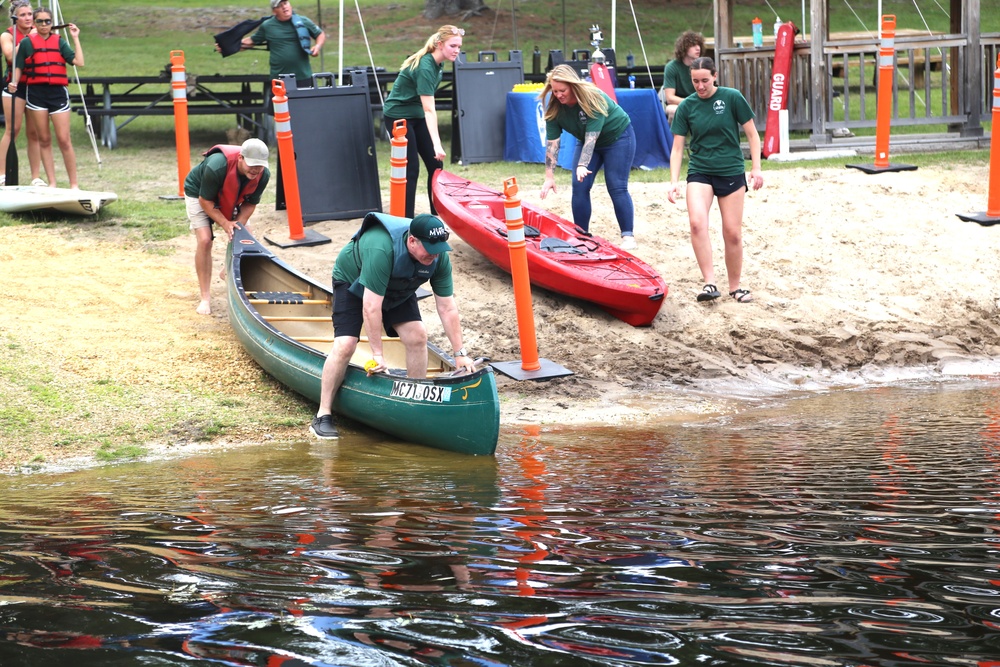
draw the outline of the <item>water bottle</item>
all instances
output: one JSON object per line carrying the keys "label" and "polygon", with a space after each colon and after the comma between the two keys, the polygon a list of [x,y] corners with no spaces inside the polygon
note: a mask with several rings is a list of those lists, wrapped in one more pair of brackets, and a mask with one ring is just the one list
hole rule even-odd
{"label": "water bottle", "polygon": [[630,90],[635,88],[635,76],[633,75],[629,75],[628,78],[629,86]]}
{"label": "water bottle", "polygon": [[776,16],[776,18],[773,28],[774,26],[774,34],[775,38],[777,38],[779,30],[782,25],[782,22],[779,17]]}
{"label": "water bottle", "polygon": [[631,51],[627,54],[627,67],[630,69],[634,67],[635,61],[634,55],[633,55]]}
{"label": "water bottle", "polygon": [[759,17],[755,17],[752,22],[752,33],[753,45],[756,49],[763,45],[762,30],[762,22]]}

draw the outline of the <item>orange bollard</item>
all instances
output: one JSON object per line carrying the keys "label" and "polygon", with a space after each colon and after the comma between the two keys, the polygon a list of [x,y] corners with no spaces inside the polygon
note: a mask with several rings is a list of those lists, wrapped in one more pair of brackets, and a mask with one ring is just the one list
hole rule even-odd
{"label": "orange bollard", "polygon": [[298,246],[309,246],[330,243],[330,239],[312,230],[304,231],[296,163],[287,93],[284,82],[278,79],[272,79],[272,88],[276,139],[278,144],[281,175],[284,191],[289,230],[289,239],[279,240],[265,236],[266,241],[283,248]]}
{"label": "orange bollard", "polygon": [[878,168],[887,168],[889,164],[889,140],[892,109],[892,90],[895,77],[894,57],[895,15],[882,15],[882,39],[879,51],[878,71],[879,75],[877,94],[876,141],[874,165]]}
{"label": "orange bollard", "polygon": [[1000,128],[1000,85],[1000,55],[998,55],[994,78],[992,113],[992,128],[990,147],[990,165],[988,183],[988,197],[987,210],[983,212],[956,215],[964,221],[975,222],[987,226],[1000,223]]}
{"label": "orange bollard", "polygon": [[892,171],[909,171],[918,169],[915,165],[889,164],[889,144],[893,102],[893,85],[895,81],[895,67],[894,63],[896,18],[894,15],[882,15],[882,40],[880,45],[878,63],[878,74],[875,157],[873,165],[846,165],[850,167],[857,168],[870,174]]}
{"label": "orange bollard", "polygon": [[175,126],[175,137],[177,157],[178,177],[178,196],[184,198],[184,181],[190,170],[190,144],[186,84],[185,59],[183,51],[178,50],[170,52],[171,70],[171,88],[173,103]]}
{"label": "orange bollard", "polygon": [[297,171],[286,89],[283,82],[278,79],[273,79],[272,86],[275,126],[275,131],[281,162],[282,180],[284,187],[289,230],[289,237],[293,240],[301,240],[304,236],[300,197],[298,186]]}
{"label": "orange bollard", "polygon": [[390,173],[390,214],[399,217],[405,217],[407,152],[408,141],[406,137],[407,127],[405,119],[397,119],[393,125],[391,142]]}
{"label": "orange bollard", "polygon": [[1000,218],[1000,128],[1000,89],[1000,55],[998,55],[997,66],[994,73],[994,80],[992,114],[992,126],[990,150],[990,170],[987,215],[993,218]]}
{"label": "orange bollard", "polygon": [[512,177],[504,181],[504,205],[511,273],[513,281],[516,314],[522,358],[521,362],[494,362],[489,365],[495,370],[518,380],[540,380],[572,375],[572,371],[547,359],[539,359],[533,314],[528,265],[528,255],[521,202],[518,193],[516,178]]}
{"label": "orange bollard", "polygon": [[529,372],[541,369],[538,356],[536,336],[534,326],[532,301],[528,271],[526,246],[521,201],[517,195],[518,191],[516,178],[512,177],[504,181],[505,209],[505,220],[508,231],[508,247],[510,256],[515,300],[515,304],[522,358],[521,368]]}

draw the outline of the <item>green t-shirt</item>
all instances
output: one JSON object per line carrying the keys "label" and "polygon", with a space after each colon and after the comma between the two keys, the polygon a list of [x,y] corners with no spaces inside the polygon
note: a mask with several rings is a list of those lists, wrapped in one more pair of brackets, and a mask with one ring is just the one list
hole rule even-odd
{"label": "green t-shirt", "polygon": [[[221,153],[213,153],[198,165],[191,169],[184,182],[184,192],[187,197],[199,197],[218,203],[218,196],[222,189],[227,171],[227,161],[225,155]],[[269,169],[265,167],[255,190],[244,198],[244,203],[255,205],[259,203],[269,181]],[[236,173],[240,181],[240,187],[249,179]]]}
{"label": "green t-shirt", "polygon": [[598,113],[596,117],[591,118],[586,115],[578,104],[570,105],[561,105],[554,120],[546,121],[546,137],[547,141],[559,139],[563,129],[582,143],[587,132],[599,132],[596,147],[605,147],[614,143],[631,123],[630,118],[624,110],[606,94],[602,93],[608,105],[608,112],[607,117]]}
{"label": "green t-shirt", "polygon": [[719,176],[734,176],[745,172],[745,162],[740,144],[740,126],[754,118],[754,113],[739,90],[719,86],[713,96],[703,100],[696,94],[686,97],[677,108],[671,127],[674,136],[690,136],[688,172]]}
{"label": "green t-shirt", "polygon": [[[374,225],[361,235],[357,241],[352,240],[346,244],[339,254],[335,262],[332,275],[335,282],[353,283],[360,278],[360,283],[367,289],[381,296],[385,296],[388,286],[394,261],[394,255],[392,239],[388,231],[380,225]],[[440,254],[435,271],[430,280],[432,291],[436,296],[453,296],[453,281],[449,253],[445,252]]]}
{"label": "green t-shirt", "polygon": [[679,97],[684,98],[695,93],[695,90],[691,78],[690,67],[684,64],[682,60],[673,59],[665,66],[663,80],[663,89],[670,88],[675,88],[675,94]]}
{"label": "green t-shirt", "polygon": [[[251,38],[254,45],[267,43],[270,54],[270,76],[277,79],[280,74],[294,74],[298,81],[311,79],[313,74],[309,60],[310,56],[302,48],[293,20],[281,21],[273,16],[265,20]],[[320,35],[321,31],[309,18],[295,14],[302,22],[311,37],[316,38]]]}
{"label": "green t-shirt", "polygon": [[404,68],[400,71],[384,104],[383,115],[396,119],[416,119],[425,117],[420,96],[434,96],[443,77],[443,63],[439,64],[435,61],[432,54],[428,53],[420,58],[415,69]]}

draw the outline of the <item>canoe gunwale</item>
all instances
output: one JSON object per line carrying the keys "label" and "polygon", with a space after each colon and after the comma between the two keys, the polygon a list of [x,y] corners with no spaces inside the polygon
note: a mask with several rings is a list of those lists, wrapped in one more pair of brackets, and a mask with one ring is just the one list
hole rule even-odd
{"label": "canoe gunwale", "polygon": [[[383,373],[370,376],[359,364],[349,363],[344,381],[334,400],[334,412],[401,439],[449,451],[480,455],[494,455],[499,435],[499,403],[493,371],[488,366],[467,375],[441,375],[425,379],[409,378]],[[237,230],[228,252],[227,286],[231,326],[244,348],[264,370],[281,383],[313,402],[318,402],[325,353],[301,342],[268,323],[249,301],[243,280],[243,262],[248,258],[269,263],[327,296],[330,290],[286,264],[265,248],[245,230]],[[424,389],[409,388],[418,396],[449,396],[448,402],[430,402],[393,394],[394,389],[410,385]],[[428,350],[452,365],[454,360],[436,346],[428,343]]]}

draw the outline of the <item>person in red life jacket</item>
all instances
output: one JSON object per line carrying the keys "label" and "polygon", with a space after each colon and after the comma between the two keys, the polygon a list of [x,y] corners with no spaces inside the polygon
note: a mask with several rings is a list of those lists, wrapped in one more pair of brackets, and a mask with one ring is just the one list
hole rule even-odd
{"label": "person in red life jacket", "polygon": [[[9,92],[8,88],[13,72],[13,62],[15,51],[22,40],[33,31],[33,10],[28,0],[17,0],[11,5],[10,14],[13,25],[0,35],[0,44],[7,67],[3,85],[2,98],[3,113],[6,120],[3,136],[0,140],[0,164],[6,158],[11,141],[16,140],[25,116],[25,101],[26,87],[23,83],[18,86],[16,93]],[[27,149],[33,185],[47,185],[39,177],[41,166],[38,139],[33,127],[27,126]],[[0,173],[0,185],[5,184],[6,173]]]}
{"label": "person in red life jacket", "polygon": [[65,39],[52,31],[52,13],[48,8],[40,7],[34,11],[34,24],[36,32],[31,34],[19,44],[15,60],[15,69],[8,89],[13,93],[23,77],[27,85],[26,103],[29,126],[33,126],[37,133],[41,157],[50,187],[55,187],[56,181],[51,134],[49,126],[50,119],[61,151],[71,188],[78,188],[76,160],[70,137],[70,104],[66,65],[84,67],[84,57],[79,39],[80,28],[70,22],[67,26],[74,43],[72,48]]}
{"label": "person in red life jacket", "polygon": [[187,215],[196,238],[195,266],[199,282],[201,300],[195,312],[204,315],[211,315],[210,295],[212,264],[213,223],[219,225],[231,240],[235,229],[246,227],[270,179],[270,173],[267,167],[269,152],[263,141],[253,138],[245,141],[242,146],[228,145],[217,145],[207,151],[205,160],[191,170],[185,179],[184,188]]}

